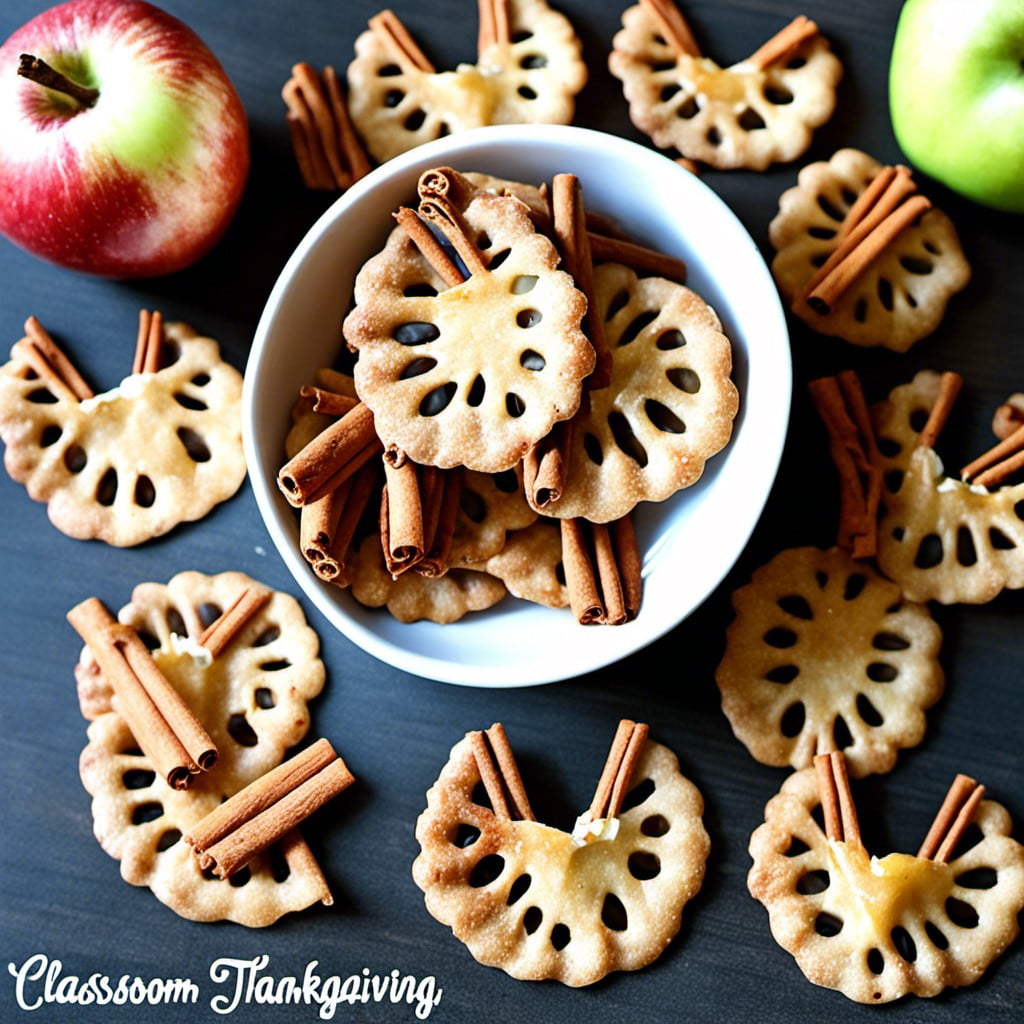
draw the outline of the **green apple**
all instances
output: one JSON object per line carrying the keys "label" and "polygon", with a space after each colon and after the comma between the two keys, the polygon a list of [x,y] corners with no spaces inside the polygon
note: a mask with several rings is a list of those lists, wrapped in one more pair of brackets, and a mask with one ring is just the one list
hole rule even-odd
{"label": "green apple", "polygon": [[907,0],[899,16],[891,58],[889,82],[890,115],[897,141],[910,162],[951,189],[979,203],[1012,212],[1024,212],[1024,0]]}

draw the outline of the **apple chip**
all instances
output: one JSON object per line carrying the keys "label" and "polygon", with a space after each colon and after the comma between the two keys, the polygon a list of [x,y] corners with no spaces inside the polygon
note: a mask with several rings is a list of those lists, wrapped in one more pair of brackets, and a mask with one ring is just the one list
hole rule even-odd
{"label": "apple chip", "polygon": [[478,0],[481,20],[477,64],[462,63],[453,71],[437,71],[393,13],[387,10],[370,19],[370,28],[355,40],[355,57],[347,70],[350,114],[373,157],[381,162],[423,143],[462,130],[494,124],[531,123],[568,124],[573,118],[575,97],[588,79],[580,43],[569,20],[540,0]]}
{"label": "apple chip", "polygon": [[814,330],[860,346],[882,346],[902,353],[938,327],[951,297],[966,286],[971,272],[950,219],[918,194],[907,168],[884,167],[862,151],[848,148],[837,151],[829,161],[809,164],[800,171],[796,185],[783,193],[768,233],[776,253],[771,270],[784,297],[795,313]]}
{"label": "apple chip", "polygon": [[30,498],[47,503],[48,516],[59,531],[78,539],[99,539],[115,546],[134,546],[165,533],[181,522],[197,520],[237,491],[246,475],[240,422],[241,374],[220,358],[218,344],[182,323],[167,323],[159,368],[130,374],[119,387],[99,395],[73,393],[52,370],[48,355],[37,361],[41,345],[50,353],[54,343],[33,318],[26,324],[28,336],[13,347],[10,361],[0,368],[0,435],[6,445],[5,466],[13,479],[25,485]]}
{"label": "apple chip", "polygon": [[896,491],[886,491],[879,531],[878,565],[882,572],[898,583],[910,600],[950,603],[986,603],[1006,589],[1024,588],[1024,483],[1002,486],[993,490],[946,475],[940,458],[931,447],[917,447],[910,454],[909,463]]}
{"label": "apple chip", "polygon": [[181,837],[220,803],[280,763],[288,751],[306,735],[310,721],[306,703],[321,691],[325,676],[316,633],[308,626],[298,603],[286,594],[271,591],[215,657],[198,641],[245,592],[264,589],[242,573],[227,572],[212,576],[183,571],[164,584],[141,583],[117,618],[135,629],[165,677],[193,711],[217,745],[217,766],[195,778],[186,790],[172,789],[138,748],[91,650],[86,646],[75,669],[82,714],[91,721],[80,765],[83,784],[92,797],[94,832],[104,850],[121,862],[121,876],[131,884],[149,886],[160,901],[185,918],[204,921],[226,919],[256,928],[268,925],[285,913],[332,900],[323,875],[302,839],[294,833],[226,882],[203,873]]}
{"label": "apple chip", "polygon": [[562,560],[562,542],[560,529],[555,521],[548,519],[539,519],[530,526],[510,534],[502,550],[488,559],[482,566],[485,571],[499,578],[514,597],[553,608],[568,607],[569,599]]}
{"label": "apple chip", "polygon": [[[1012,825],[1008,812],[993,800],[979,801],[983,788],[959,776],[947,799],[974,821],[956,840],[937,848],[931,834],[917,856],[896,851],[881,858],[869,855],[860,838],[851,802],[837,832],[819,824],[820,807],[836,798],[822,793],[815,767],[792,774],[766,806],[765,822],[751,835],[749,892],[766,907],[775,941],[794,956],[801,970],[813,983],[837,990],[856,1002],[882,1004],[912,993],[927,998],[947,988],[973,984],[1018,934],[1017,914],[1024,907],[1024,848],[1010,836]],[[955,840],[959,830],[940,813],[936,830]]]}
{"label": "apple chip", "polygon": [[542,512],[561,518],[581,517],[603,524],[623,517],[640,501],[661,501],[700,478],[707,461],[729,442],[739,397],[731,378],[732,349],[716,313],[693,290],[664,278],[638,277],[632,269],[610,262],[594,268],[595,294],[613,364],[610,386],[588,392],[588,402],[572,421],[569,466],[561,496],[544,504]]}
{"label": "apple chip", "polygon": [[449,563],[456,567],[476,567],[505,549],[507,535],[526,528],[537,519],[537,514],[527,503],[518,472],[512,469],[498,474],[465,473]]}
{"label": "apple chip", "polygon": [[680,11],[668,0],[646,0],[626,10],[609,59],[609,69],[622,83],[632,122],[662,149],[675,148],[683,157],[722,169],[763,170],[773,163],[794,160],[809,147],[814,129],[828,120],[834,110],[836,87],[842,75],[842,67],[813,22],[800,17],[751,56],[729,67],[721,67],[709,57],[702,55]]}
{"label": "apple chip", "polygon": [[408,623],[424,620],[445,624],[457,621],[470,612],[488,609],[504,598],[507,592],[501,581],[484,573],[455,568],[440,576],[425,576],[415,572],[406,572],[395,578],[387,571],[379,536],[372,534],[363,539],[349,564],[351,595],[359,603],[372,608],[385,607],[399,622]]}
{"label": "apple chip", "polygon": [[[427,796],[427,806],[417,822],[416,835],[422,849],[413,865],[413,876],[433,917],[450,926],[476,960],[523,980],[555,979],[574,987],[592,984],[612,971],[641,969],[661,954],[680,927],[682,908],[700,889],[710,843],[702,822],[703,802],[699,791],[680,773],[678,759],[665,747],[646,738],[646,726],[631,747],[636,760],[628,763],[622,806],[583,815],[573,835],[533,819],[516,770],[499,724],[485,733],[472,733],[460,740]],[[481,744],[494,750],[494,763],[479,761]],[[488,781],[496,771],[500,778],[496,792]],[[508,785],[510,812],[501,791]],[[477,795],[482,780],[489,795]]]}
{"label": "apple chip", "polygon": [[733,593],[735,618],[727,630],[725,653],[715,673],[724,711],[736,735],[759,762],[776,766],[809,767],[815,754],[842,748],[855,775],[890,771],[900,749],[919,744],[926,729],[925,710],[937,701],[944,690],[944,676],[938,657],[942,634],[925,606],[903,599],[897,586],[845,552],[804,547],[785,550],[755,572],[750,583]]}
{"label": "apple chip", "polygon": [[1012,431],[1000,444],[962,469],[960,478],[948,476],[933,446],[963,383],[958,374],[924,370],[872,408],[885,487],[879,529],[878,567],[897,583],[911,600],[945,603],[985,603],[1004,590],[1024,588],[1024,484],[1003,484],[1007,472],[1012,470],[1022,438]]}
{"label": "apple chip", "polygon": [[895,387],[885,400],[875,403],[870,409],[872,422],[877,440],[878,456],[886,485],[890,491],[898,490],[914,449],[942,390],[942,375],[932,370],[922,370],[917,372],[910,382]]}
{"label": "apple chip", "polygon": [[[354,374],[357,393],[373,413],[376,431],[386,446],[398,448],[417,464],[449,468],[459,465],[487,473],[509,470],[555,422],[570,417],[579,405],[582,381],[594,365],[594,350],[579,326],[587,303],[569,275],[558,269],[559,255],[551,241],[534,230],[527,207],[516,198],[476,189],[457,172],[443,168],[427,172],[420,180],[421,211],[447,232],[470,273],[466,277],[453,262],[442,272],[434,268],[419,246],[431,251],[432,233],[412,211],[390,234],[385,249],[364,264],[355,281],[355,306],[344,322],[345,341],[358,355]],[[436,277],[442,276],[451,286],[437,290]]]}

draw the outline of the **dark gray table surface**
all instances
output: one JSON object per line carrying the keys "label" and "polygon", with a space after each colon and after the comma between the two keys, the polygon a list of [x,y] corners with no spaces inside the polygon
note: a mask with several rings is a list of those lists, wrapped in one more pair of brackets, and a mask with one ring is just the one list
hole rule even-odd
{"label": "dark gray table surface", "polygon": [[[314,960],[323,974],[399,973],[435,979],[443,994],[432,1021],[868,1021],[1011,1021],[1024,1008],[1024,949],[1018,941],[974,988],[867,1009],[809,983],[769,934],[767,914],[746,892],[747,840],[787,773],[756,764],[729,730],[713,679],[731,612],[729,595],[755,568],[785,546],[832,543],[836,487],[823,436],[803,385],[811,377],[857,367],[872,399],[923,367],[959,370],[968,382],[944,451],[951,461],[985,447],[990,409],[1024,383],[1020,315],[1022,219],[978,208],[927,182],[926,190],[958,226],[975,274],[935,335],[903,356],[851,348],[791,323],[796,386],[790,433],[779,477],[759,526],[732,573],[696,613],[653,646],[603,671],[544,687],[492,690],[450,686],[406,675],[364,654],[302,602],[320,636],[329,682],[313,710],[315,731],[332,739],[358,777],[358,783],[315,820],[309,836],[336,894],[336,905],[290,916],[264,931],[180,920],[144,889],[129,887],[93,838],[89,804],[76,765],[86,737],[71,674],[81,643],[64,619],[67,609],[92,593],[118,609],[138,581],[165,581],[180,570],[239,570],[293,594],[298,591],[273,549],[248,486],[203,520],[129,551],[66,538],[5,474],[0,474],[0,766],[0,1021],[215,1021],[210,965],[219,958],[268,956],[270,976],[300,974]],[[467,730],[505,722],[541,818],[565,826],[588,802],[616,722],[623,715],[650,722],[704,794],[713,847],[703,890],[686,910],[681,932],[661,958],[641,972],[615,975],[586,990],[522,982],[477,964],[446,928],[429,917],[409,870],[417,849],[412,827],[451,745]],[[103,389],[119,381],[138,308],[156,308],[220,340],[227,358],[242,370],[263,304],[290,251],[330,199],[302,191],[291,160],[279,91],[293,61],[346,66],[355,36],[379,6],[369,0],[222,3],[170,0],[164,6],[194,27],[219,56],[239,90],[251,121],[253,167],[242,209],[221,245],[197,266],[169,278],[118,284],[65,272],[0,241],[0,337],[13,344],[27,315],[35,314],[66,344],[86,378]],[[1024,596],[1008,592],[986,606],[939,608],[947,686],[920,747],[902,754],[894,771],[857,788],[881,846],[914,849],[955,772],[973,774],[1022,821],[1024,808],[1020,624]],[[704,180],[732,206],[768,258],[767,226],[800,165],[852,144],[889,163],[900,159],[887,113],[886,71],[899,0],[809,2],[797,7],[774,0],[691,1],[684,5],[707,52],[728,63],[749,52],[797,12],[817,19],[846,66],[836,113],[801,162],[762,173],[705,171]],[[195,979],[202,993],[197,1006],[145,1008],[50,1005],[31,1013],[18,1008],[8,967],[36,954],[62,962],[65,974]],[[559,0],[582,37],[592,76],[578,104],[576,123],[643,141],[604,62],[625,2]],[[392,4],[440,67],[473,55],[477,14],[471,0]],[[228,1016],[254,1022],[313,1021],[317,1008],[247,1005]],[[336,1019],[370,1023],[415,1020],[411,1006],[339,1006]],[[46,5],[28,0],[3,0],[0,29],[3,38]]]}

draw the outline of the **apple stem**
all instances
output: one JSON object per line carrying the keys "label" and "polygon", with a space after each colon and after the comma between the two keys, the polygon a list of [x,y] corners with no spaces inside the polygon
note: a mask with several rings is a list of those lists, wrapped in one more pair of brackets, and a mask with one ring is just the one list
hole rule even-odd
{"label": "apple stem", "polygon": [[53,68],[41,59],[29,54],[21,54],[19,60],[18,74],[45,87],[66,94],[87,107],[93,107],[99,96],[99,90],[79,84]]}

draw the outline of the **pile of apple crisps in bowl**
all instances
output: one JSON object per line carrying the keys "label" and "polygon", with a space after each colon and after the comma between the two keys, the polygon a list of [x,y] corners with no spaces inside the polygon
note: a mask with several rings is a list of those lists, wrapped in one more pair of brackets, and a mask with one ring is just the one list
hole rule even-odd
{"label": "pile of apple crisps in bowl", "polygon": [[[658,638],[685,618],[724,577],[748,539],[774,478],[787,425],[791,383],[788,337],[777,293],[757,248],[734,216],[706,186],[668,159],[616,137],[565,126],[503,126],[462,133],[403,154],[358,182],[322,216],[295,252],[275,286],[260,322],[245,378],[243,436],[257,503],[276,547],[302,589],[335,626],[370,654],[420,676],[476,685],[524,685],[566,678],[611,664]],[[303,519],[302,509],[341,489],[368,492],[347,513],[363,522],[346,554]],[[579,585],[576,563],[599,578],[602,552],[610,552],[623,582],[621,603]],[[564,211],[576,208],[575,246],[567,250]],[[445,610],[434,614],[423,591],[447,590]],[[582,628],[589,622],[623,622],[616,629]],[[337,529],[343,512],[320,519]],[[347,359],[352,377],[332,371]],[[573,265],[581,246],[590,258]],[[581,607],[561,608],[575,594]]]}

